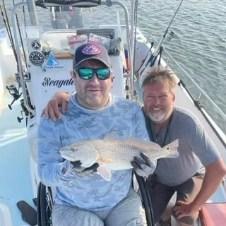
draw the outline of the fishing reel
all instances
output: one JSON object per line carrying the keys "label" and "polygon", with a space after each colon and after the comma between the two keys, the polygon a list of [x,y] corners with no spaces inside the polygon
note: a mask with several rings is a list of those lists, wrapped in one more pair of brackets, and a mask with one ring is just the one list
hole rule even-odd
{"label": "fishing reel", "polygon": [[19,93],[19,90],[14,86],[16,85],[9,85],[11,86],[6,86],[6,88],[11,96],[13,97],[13,99],[10,104],[8,104],[9,109],[12,110],[12,106],[16,100],[17,100],[21,97],[22,93]]}
{"label": "fishing reel", "polygon": [[[20,91],[14,86],[16,85],[9,85],[11,86],[6,86],[6,88],[9,92],[9,93],[13,98],[13,99],[10,104],[8,104],[9,109],[12,110],[12,106],[16,100],[17,101],[21,96],[23,94],[18,92]],[[27,108],[26,107],[24,100],[25,99],[21,99],[20,102],[21,108],[22,108],[21,112],[21,116],[19,116],[18,115],[17,120],[19,123],[25,118],[26,120],[26,124],[27,126],[28,118],[28,117],[30,114]],[[32,108],[33,110],[33,107]]]}
{"label": "fishing reel", "polygon": [[21,117],[19,117],[18,115],[17,120],[20,124],[21,122],[24,118],[24,114],[25,115],[26,123],[26,127],[28,122],[28,117],[30,113],[29,112],[26,107],[24,101],[24,99],[21,99],[20,102],[22,110],[21,111]]}

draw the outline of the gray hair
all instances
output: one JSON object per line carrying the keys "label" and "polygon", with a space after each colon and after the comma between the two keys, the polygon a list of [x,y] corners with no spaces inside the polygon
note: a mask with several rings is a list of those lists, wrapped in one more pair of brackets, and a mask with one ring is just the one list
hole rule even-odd
{"label": "gray hair", "polygon": [[174,72],[170,69],[166,67],[162,68],[161,67],[157,67],[147,72],[145,77],[142,83],[142,89],[143,89],[145,85],[157,83],[163,83],[168,82],[170,90],[173,91],[175,88],[179,80],[178,79]]}

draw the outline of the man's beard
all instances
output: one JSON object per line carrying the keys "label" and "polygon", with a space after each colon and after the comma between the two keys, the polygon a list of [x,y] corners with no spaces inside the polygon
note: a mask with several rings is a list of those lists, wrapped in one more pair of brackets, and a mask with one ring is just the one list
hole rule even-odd
{"label": "man's beard", "polygon": [[169,119],[170,116],[172,112],[172,109],[168,110],[170,111],[165,111],[161,110],[156,112],[151,113],[150,111],[148,114],[149,118],[154,122],[156,123],[160,123],[164,122],[168,119]]}

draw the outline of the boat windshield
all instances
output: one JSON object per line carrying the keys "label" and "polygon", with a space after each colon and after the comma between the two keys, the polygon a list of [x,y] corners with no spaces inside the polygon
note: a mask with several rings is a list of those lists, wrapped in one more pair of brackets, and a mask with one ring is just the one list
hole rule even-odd
{"label": "boat windshield", "polygon": [[[42,27],[43,31],[54,29],[70,29],[87,28],[108,27],[114,25],[125,24],[124,9],[123,11],[121,7],[114,5],[110,7],[104,5],[100,5],[100,6],[88,8],[80,8],[69,6],[61,6],[49,7],[45,9],[38,7],[35,8],[35,14],[31,10],[28,12],[30,24],[35,24],[34,18],[37,18],[37,23],[39,27]],[[29,24],[29,21],[26,22]],[[120,17],[121,14],[121,19]]]}
{"label": "boat windshield", "polygon": [[91,38],[92,39],[103,37],[107,40],[100,40],[107,43],[109,39],[114,39],[120,35],[124,43],[129,43],[126,39],[126,29],[125,29],[126,17],[125,11],[122,7],[115,5],[109,7],[105,5],[100,5],[96,7],[84,8],[80,8],[69,6],[56,6],[47,8],[35,7],[35,11],[31,10],[26,12],[20,6],[17,11],[18,24],[21,30],[22,36],[26,37],[29,39],[41,39],[44,47],[62,51],[67,51],[71,49],[70,42],[74,45],[79,37],[78,42],[82,43],[80,39]]}

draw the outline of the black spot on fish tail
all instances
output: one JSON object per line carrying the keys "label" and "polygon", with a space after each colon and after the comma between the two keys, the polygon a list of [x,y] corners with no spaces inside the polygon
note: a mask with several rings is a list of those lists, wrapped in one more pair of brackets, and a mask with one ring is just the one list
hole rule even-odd
{"label": "black spot on fish tail", "polygon": [[81,161],[80,160],[76,160],[78,161],[74,161],[70,163],[72,164],[74,168],[80,168],[81,166]]}
{"label": "black spot on fish tail", "polygon": [[90,171],[97,172],[97,167],[98,169],[99,165],[98,163],[95,163],[89,167],[85,168],[83,171],[83,172]]}

